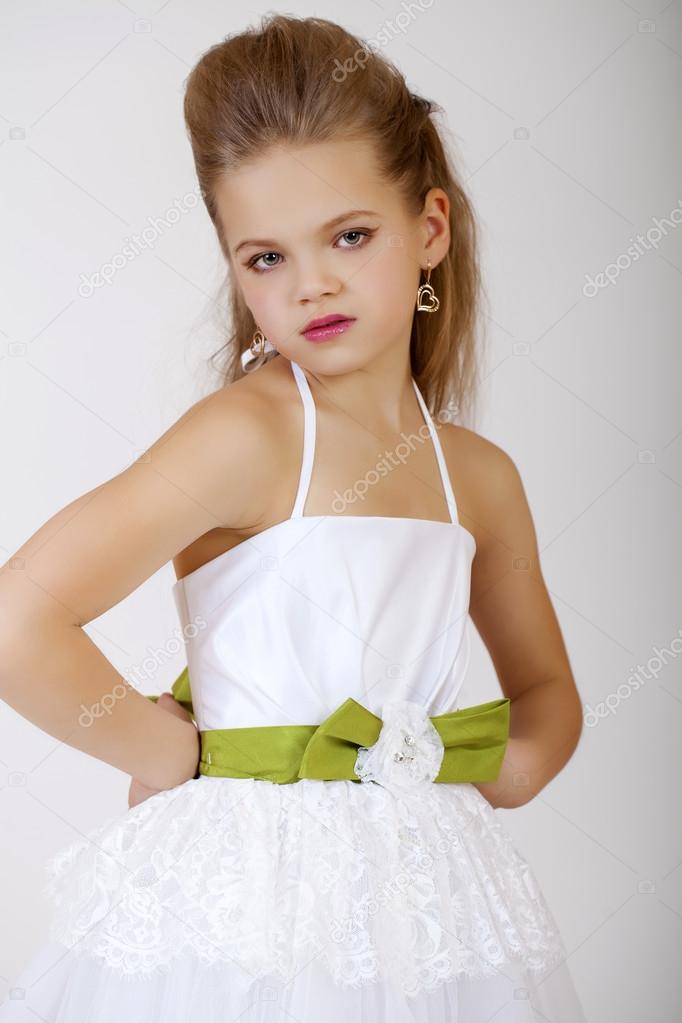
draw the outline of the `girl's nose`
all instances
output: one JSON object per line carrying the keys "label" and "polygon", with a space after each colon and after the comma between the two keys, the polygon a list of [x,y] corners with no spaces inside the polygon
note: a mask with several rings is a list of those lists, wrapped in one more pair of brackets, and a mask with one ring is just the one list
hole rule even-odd
{"label": "girl's nose", "polygon": [[314,301],[324,297],[338,294],[343,283],[338,275],[317,266],[302,270],[298,277],[296,287],[296,296],[299,301]]}

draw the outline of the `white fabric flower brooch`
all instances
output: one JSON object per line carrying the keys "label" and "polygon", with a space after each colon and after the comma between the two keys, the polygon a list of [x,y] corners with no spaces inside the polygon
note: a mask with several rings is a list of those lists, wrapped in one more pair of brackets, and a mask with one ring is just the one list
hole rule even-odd
{"label": "white fabric flower brooch", "polygon": [[373,781],[389,789],[406,792],[431,784],[439,773],[444,754],[444,745],[425,708],[416,702],[396,699],[385,701],[382,710],[382,727],[377,741],[370,747],[359,747],[354,769],[363,782]]}

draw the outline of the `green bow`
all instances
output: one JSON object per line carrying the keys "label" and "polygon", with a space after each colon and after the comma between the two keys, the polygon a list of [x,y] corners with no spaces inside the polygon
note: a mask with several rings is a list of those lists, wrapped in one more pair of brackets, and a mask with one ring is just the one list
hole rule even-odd
{"label": "green bow", "polygon": [[[304,779],[361,781],[353,770],[359,747],[370,747],[378,740],[383,720],[350,696],[319,725],[278,725],[206,730],[201,732],[201,759],[198,773],[218,777],[256,778],[284,784]],[[444,744],[444,756],[435,782],[450,783],[495,781],[499,775],[509,735],[510,699],[502,698],[429,718]],[[173,696],[184,708],[193,713],[188,672],[186,668],[172,686]],[[155,702],[159,697],[147,697]]]}

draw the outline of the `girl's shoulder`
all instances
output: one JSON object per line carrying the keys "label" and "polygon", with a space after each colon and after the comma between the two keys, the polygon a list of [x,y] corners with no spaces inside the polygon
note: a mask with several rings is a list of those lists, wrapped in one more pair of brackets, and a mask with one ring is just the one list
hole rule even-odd
{"label": "girl's shoulder", "polygon": [[516,515],[529,516],[524,489],[519,470],[507,451],[475,431],[459,424],[445,423],[438,428],[443,451],[458,506],[458,516],[462,524],[476,539],[478,551],[482,550],[492,535],[499,535],[505,519],[509,521]]}
{"label": "girl's shoulder", "polygon": [[124,469],[63,507],[26,540],[15,556],[30,565],[31,586],[26,581],[29,573],[4,572],[3,580],[17,613],[27,618],[43,613],[62,624],[83,626],[113,607],[161,568],[208,533],[252,527],[254,520],[272,513],[268,506],[276,487],[282,441],[273,404],[283,406],[265,375],[258,380],[238,382],[197,401]]}
{"label": "girl's shoulder", "polygon": [[256,416],[263,429],[270,431],[274,440],[282,439],[282,428],[287,426],[289,416],[300,404],[299,392],[289,362],[281,356],[272,358],[255,372],[244,375],[237,380],[225,385],[198,402],[193,408],[197,408],[204,403],[215,402],[217,414],[222,409],[226,417]]}
{"label": "girl's shoulder", "polygon": [[175,430],[191,431],[190,421],[196,424],[195,439],[202,447],[217,452],[223,450],[231,452],[230,463],[235,469],[248,468],[258,456],[275,461],[285,447],[284,440],[295,384],[292,374],[283,372],[283,367],[274,365],[284,361],[277,357],[259,369],[219,388],[198,400],[182,414],[164,436],[170,437]]}
{"label": "girl's shoulder", "polygon": [[298,472],[299,446],[296,432],[300,430],[300,402],[294,377],[284,359],[276,356],[256,371],[220,388],[194,404],[176,423],[176,428],[192,417],[201,420],[194,442],[198,458],[204,450],[213,452],[205,470],[223,476],[224,487],[231,492],[230,507],[234,510],[230,521],[216,524],[177,553],[172,560],[176,575],[180,578],[220,554],[256,534],[284,516],[291,499],[288,483]]}
{"label": "girl's shoulder", "polygon": [[442,439],[444,453],[447,457],[462,460],[464,468],[477,468],[482,472],[489,473],[492,468],[501,469],[505,464],[509,466],[514,464],[510,456],[503,448],[471,429],[462,425],[447,422],[439,425],[439,434]]}

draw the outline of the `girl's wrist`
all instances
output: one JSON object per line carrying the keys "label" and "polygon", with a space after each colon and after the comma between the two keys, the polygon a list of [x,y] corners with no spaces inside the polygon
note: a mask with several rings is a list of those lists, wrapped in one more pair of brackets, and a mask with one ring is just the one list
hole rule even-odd
{"label": "girl's wrist", "polygon": [[182,739],[176,743],[172,764],[169,769],[170,775],[163,779],[161,787],[165,789],[173,788],[198,777],[200,757],[200,734],[197,727],[193,722],[187,720],[178,722],[182,727]]}
{"label": "girl's wrist", "polygon": [[198,753],[196,761],[196,768],[195,772],[193,776],[193,780],[197,780],[200,776],[201,750],[201,734],[196,724],[194,726],[196,730],[197,734],[198,746]]}
{"label": "girl's wrist", "polygon": [[199,772],[201,753],[201,737],[197,726],[193,721],[188,723],[193,730],[191,747],[190,772],[186,780],[196,780],[199,776]]}

